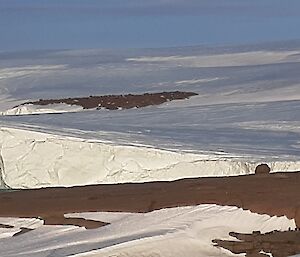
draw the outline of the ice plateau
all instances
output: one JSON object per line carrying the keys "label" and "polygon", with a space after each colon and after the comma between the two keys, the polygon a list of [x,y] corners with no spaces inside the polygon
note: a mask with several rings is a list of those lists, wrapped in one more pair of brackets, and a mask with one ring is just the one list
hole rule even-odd
{"label": "ice plateau", "polygon": [[[185,177],[240,175],[254,172],[254,167],[259,163],[269,163],[273,172],[300,170],[300,84],[300,42],[285,42],[272,44],[232,47],[220,47],[216,48],[194,47],[134,50],[74,50],[34,52],[18,54],[14,53],[0,53],[0,156],[0,187],[25,188],[64,185],[68,186],[101,183],[140,182],[158,180],[172,180]],[[56,106],[13,108],[24,102],[40,99],[94,95],[157,92],[175,90],[191,91],[199,94],[191,99],[166,103],[160,106],[118,111],[98,110],[84,111],[63,105]]]}

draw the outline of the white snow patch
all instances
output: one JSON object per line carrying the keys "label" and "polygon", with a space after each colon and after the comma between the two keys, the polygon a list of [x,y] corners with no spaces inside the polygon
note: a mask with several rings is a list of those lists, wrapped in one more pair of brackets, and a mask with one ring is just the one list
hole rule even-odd
{"label": "white snow patch", "polygon": [[222,206],[211,204],[202,204],[204,205],[162,209],[147,213],[117,213],[103,212],[66,214],[65,217],[79,217],[96,220],[111,222],[109,225],[92,230],[71,226],[41,226],[34,230],[13,239],[0,240],[1,257],[7,257],[18,256],[23,257],[27,256],[34,257],[59,256],[64,257],[70,256],[77,257],[124,256],[137,257],[144,256],[169,257],[176,256],[180,257],[237,256],[224,249],[216,247],[212,244],[212,239],[235,240],[229,236],[229,232],[248,233],[259,230],[264,233],[276,230],[284,231],[295,228],[295,222],[284,217],[280,217],[256,214],[236,207]]}
{"label": "white snow patch", "polygon": [[249,129],[262,130],[278,131],[293,132],[299,133],[300,131],[300,121],[256,121],[253,121],[249,122],[242,122],[236,123],[237,126]]}
{"label": "white snow patch", "polygon": [[162,62],[169,65],[172,65],[188,67],[222,67],[239,66],[260,65],[274,63],[295,62],[299,61],[299,58],[294,58],[290,59],[291,56],[297,56],[299,53],[299,51],[253,51],[251,52],[236,53],[224,54],[204,55],[194,56],[155,56],[147,57],[127,58],[127,61],[132,62],[148,62],[153,63]]}
{"label": "white snow patch", "polygon": [[273,257],[272,253],[268,253],[263,251],[261,251],[258,253],[264,254],[268,256]]}
{"label": "white snow patch", "polygon": [[286,230],[295,228],[295,222],[284,217],[271,217],[267,215],[261,215],[252,213],[236,207],[221,206],[205,204],[205,205],[163,209],[144,214],[114,213],[94,213],[68,214],[67,217],[80,217],[111,222],[108,226],[98,229],[101,235],[101,241],[106,242],[106,246],[93,251],[87,251],[82,254],[76,254],[75,257],[88,256],[159,256],[163,257],[174,256],[195,256],[199,257],[216,256],[239,256],[232,254],[228,251],[221,248],[214,247],[212,241],[214,239],[230,240],[234,239],[229,236],[229,232],[250,233],[259,229],[263,233],[275,230]]}
{"label": "white snow patch", "polygon": [[74,112],[83,111],[83,107],[78,105],[70,105],[63,103],[59,103],[61,104],[38,105],[28,104],[18,106],[3,112],[0,115],[21,115],[36,114],[57,113]]}
{"label": "white snow patch", "polygon": [[0,239],[11,237],[15,234],[21,231],[22,228],[35,229],[42,226],[44,222],[42,220],[34,218],[12,218],[0,217],[0,224],[2,225],[6,225],[13,226],[13,228],[0,228]]}
{"label": "white snow patch", "polygon": [[[202,83],[214,81],[221,79],[225,79],[224,78],[220,78],[216,77],[214,78],[209,78],[195,79],[187,80],[177,81],[174,83],[178,85],[187,84],[193,84]],[[170,85],[170,82],[169,83]]]}
{"label": "white snow patch", "polygon": [[0,80],[20,77],[37,74],[45,74],[53,71],[60,70],[67,68],[67,65],[31,65],[33,66],[27,65],[29,66],[12,67],[10,68],[4,68],[0,69]]}

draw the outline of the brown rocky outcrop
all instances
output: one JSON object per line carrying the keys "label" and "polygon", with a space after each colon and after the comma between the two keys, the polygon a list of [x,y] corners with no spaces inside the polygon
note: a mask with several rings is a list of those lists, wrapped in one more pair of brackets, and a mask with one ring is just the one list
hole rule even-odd
{"label": "brown rocky outcrop", "polygon": [[198,94],[193,92],[187,92],[175,91],[173,92],[147,93],[141,94],[112,95],[95,96],[83,97],[70,98],[50,99],[42,99],[35,101],[26,102],[14,108],[24,105],[37,105],[44,106],[54,104],[62,104],[75,105],[83,107],[83,109],[105,109],[114,110],[123,109],[138,108],[155,105],[159,105],[170,101],[187,99]]}
{"label": "brown rocky outcrop", "polygon": [[271,170],[269,166],[266,164],[261,164],[257,166],[255,170],[255,174],[258,175],[267,175],[269,174]]}
{"label": "brown rocky outcrop", "polygon": [[258,257],[269,256],[263,253],[272,253],[272,257],[286,257],[300,253],[300,231],[296,230],[297,231],[288,231],[284,232],[274,231],[269,233],[263,234],[259,232],[254,232],[251,234],[243,234],[231,232],[229,236],[235,237],[241,241],[212,240],[214,244],[215,243],[220,247],[227,249],[236,254],[245,253],[247,257]]}

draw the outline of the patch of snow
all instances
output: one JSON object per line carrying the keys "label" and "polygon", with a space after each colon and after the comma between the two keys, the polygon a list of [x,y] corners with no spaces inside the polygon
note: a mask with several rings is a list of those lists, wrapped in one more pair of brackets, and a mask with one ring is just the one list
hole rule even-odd
{"label": "patch of snow", "polygon": [[258,252],[267,256],[273,257],[272,253],[268,253],[263,251]]}
{"label": "patch of snow", "polygon": [[187,84],[195,84],[199,83],[208,82],[215,81],[220,79],[224,79],[225,78],[220,78],[217,77],[213,78],[209,78],[195,79],[187,80],[177,81],[174,83],[178,85]]}
{"label": "patch of snow", "polygon": [[53,104],[42,106],[44,105],[37,105],[29,104],[21,105],[3,112],[0,115],[10,115],[8,116],[15,115],[21,115],[38,114],[57,113],[74,112],[83,111],[83,107],[76,105],[70,105],[63,103],[59,103],[61,104]]}
{"label": "patch of snow", "polygon": [[0,241],[1,256],[6,257],[19,256],[42,257],[51,256],[64,257],[71,256],[76,257],[129,256],[133,257],[148,256],[166,257],[177,256],[201,257],[214,256],[242,256],[232,254],[229,250],[213,246],[212,239],[234,240],[228,232],[249,233],[259,230],[264,233],[276,230],[284,231],[295,228],[295,222],[284,217],[271,217],[267,215],[260,215],[234,207],[205,204],[203,205],[162,209],[147,213],[112,213],[106,212],[66,214],[67,217],[79,217],[110,222],[111,224],[96,229],[88,230],[72,226],[42,226],[24,235],[12,239],[8,238]]}
{"label": "patch of snow", "polygon": [[237,126],[239,126],[245,128],[256,130],[266,130],[273,131],[292,132],[299,133],[300,131],[300,121],[275,121],[277,122],[271,121],[263,121],[257,122],[259,121],[253,122],[242,122],[237,124]]}
{"label": "patch of snow", "polygon": [[52,71],[65,69],[68,65],[31,65],[33,66],[28,65],[28,66],[5,68],[0,69],[0,81],[4,79],[7,79],[21,77],[29,75],[48,73]]}
{"label": "patch of snow", "polygon": [[12,218],[0,217],[0,223],[1,225],[5,225],[12,226],[12,228],[0,228],[0,239],[1,239],[13,236],[15,234],[21,231],[22,228],[33,229],[35,229],[42,226],[44,224],[43,220],[38,219],[34,218]]}
{"label": "patch of snow", "polygon": [[300,52],[298,51],[273,51],[275,52],[267,51],[255,51],[251,52],[241,53],[219,54],[211,55],[187,56],[160,56],[142,57],[128,58],[127,61],[132,62],[155,62],[162,62],[169,65],[174,65],[186,67],[222,67],[239,66],[260,65],[274,63],[295,62],[300,61],[299,57],[290,59],[293,56],[297,56]]}

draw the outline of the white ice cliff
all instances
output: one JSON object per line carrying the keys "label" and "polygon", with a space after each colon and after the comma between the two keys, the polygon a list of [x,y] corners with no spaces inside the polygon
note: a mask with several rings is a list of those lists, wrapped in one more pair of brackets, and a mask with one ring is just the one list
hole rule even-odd
{"label": "white ice cliff", "polygon": [[[190,177],[223,176],[229,176],[253,173],[257,163],[235,158],[226,158],[210,155],[167,151],[141,146],[133,146],[117,145],[89,140],[11,128],[0,128],[1,157],[3,161],[1,169],[2,188],[5,184],[11,188],[33,188],[51,186],[69,186],[102,183],[138,182],[155,181],[168,181]],[[300,162],[273,161],[269,163],[273,171],[294,171],[300,169]]]}

